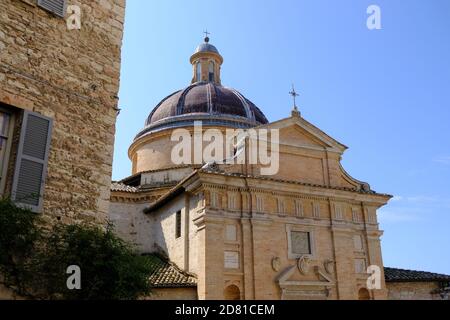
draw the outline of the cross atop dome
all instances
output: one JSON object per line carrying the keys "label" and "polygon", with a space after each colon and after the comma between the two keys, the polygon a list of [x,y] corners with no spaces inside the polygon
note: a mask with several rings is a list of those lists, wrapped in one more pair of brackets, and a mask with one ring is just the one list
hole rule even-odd
{"label": "cross atop dome", "polygon": [[204,41],[207,43],[209,43],[210,37],[209,39],[210,31],[209,33],[207,29],[203,32],[205,35]]}

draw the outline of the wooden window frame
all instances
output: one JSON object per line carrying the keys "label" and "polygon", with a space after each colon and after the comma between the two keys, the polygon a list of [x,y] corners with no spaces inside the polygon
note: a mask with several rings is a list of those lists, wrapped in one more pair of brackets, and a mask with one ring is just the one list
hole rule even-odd
{"label": "wooden window frame", "polygon": [[0,198],[5,196],[6,186],[6,180],[9,164],[11,159],[10,159],[12,147],[12,143],[14,132],[16,116],[14,111],[11,110],[6,107],[0,105],[0,112],[10,115],[8,132],[6,137],[7,139],[6,143],[5,152],[4,162],[2,167],[0,167]]}

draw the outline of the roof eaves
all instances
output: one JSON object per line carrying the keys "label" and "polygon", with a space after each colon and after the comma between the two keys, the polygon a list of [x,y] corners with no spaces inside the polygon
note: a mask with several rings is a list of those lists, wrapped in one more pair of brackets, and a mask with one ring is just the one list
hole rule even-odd
{"label": "roof eaves", "polygon": [[161,207],[171,200],[185,191],[184,186],[185,182],[187,181],[198,173],[198,170],[195,170],[189,175],[181,181],[173,188],[155,202],[148,207],[144,209],[144,213],[148,214]]}
{"label": "roof eaves", "polygon": [[450,282],[450,275],[439,274],[430,272],[411,270],[393,268],[385,267],[385,278],[386,282]]}
{"label": "roof eaves", "polygon": [[134,193],[138,193],[139,191],[139,189],[135,187],[131,186],[118,182],[113,182],[111,185],[110,190],[113,192],[117,192]]}

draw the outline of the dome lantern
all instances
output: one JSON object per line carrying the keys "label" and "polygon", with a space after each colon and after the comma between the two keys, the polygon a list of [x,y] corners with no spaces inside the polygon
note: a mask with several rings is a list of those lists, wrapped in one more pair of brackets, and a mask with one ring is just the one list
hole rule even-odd
{"label": "dome lantern", "polygon": [[223,58],[215,46],[209,43],[210,39],[208,36],[209,32],[205,31],[206,36],[203,43],[198,46],[194,54],[191,56],[190,61],[193,67],[193,77],[191,83],[206,82],[212,82],[216,84],[221,84],[220,74],[221,66],[223,62]]}
{"label": "dome lantern", "polygon": [[198,46],[190,61],[193,66],[193,80],[189,86],[173,93],[162,100],[150,113],[144,127],[135,138],[135,143],[140,140],[155,133],[182,127],[193,127],[196,121],[201,121],[205,127],[222,127],[240,129],[246,129],[269,123],[262,111],[253,103],[238,91],[232,88],[222,86],[220,79],[220,69],[223,59],[216,47],[209,43],[209,38],[207,32],[204,43]]}

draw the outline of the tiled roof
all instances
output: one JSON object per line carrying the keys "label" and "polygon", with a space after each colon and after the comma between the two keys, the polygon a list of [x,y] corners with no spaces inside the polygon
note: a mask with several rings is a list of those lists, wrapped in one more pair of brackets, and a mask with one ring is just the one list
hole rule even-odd
{"label": "tiled roof", "polygon": [[138,192],[138,188],[129,186],[122,183],[113,182],[111,185],[111,191],[124,192],[130,193],[134,193]]}
{"label": "tiled roof", "polygon": [[141,172],[132,175],[122,179],[116,183],[120,183],[129,184],[128,181],[138,178],[139,178],[140,181],[140,176],[143,174],[157,173],[160,172],[176,170],[181,169],[191,168],[194,170],[202,167],[202,165],[198,165],[193,164],[189,165],[176,165],[168,167],[158,169],[141,171]]}
{"label": "tiled roof", "polygon": [[164,288],[187,287],[193,287],[197,286],[197,280],[195,276],[180,269],[176,265],[156,254],[151,254],[146,256],[151,267],[152,271],[150,278],[149,278],[151,286],[155,288]]}
{"label": "tiled roof", "polygon": [[408,270],[392,268],[384,268],[386,282],[426,282],[443,281],[450,282],[450,276],[446,275],[428,272]]}

